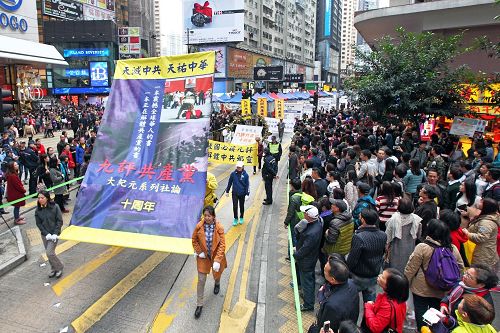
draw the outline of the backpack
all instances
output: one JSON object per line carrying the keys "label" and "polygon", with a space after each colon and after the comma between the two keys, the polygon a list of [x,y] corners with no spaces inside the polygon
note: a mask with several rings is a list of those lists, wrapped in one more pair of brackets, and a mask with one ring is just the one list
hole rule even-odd
{"label": "backpack", "polygon": [[[301,206],[311,205],[310,204],[316,199],[310,195],[306,193],[302,193],[301,196]],[[302,221],[300,220],[304,219],[304,213],[300,211],[297,211],[296,214],[298,221]]]}
{"label": "backpack", "polygon": [[460,280],[460,271],[456,260],[451,249],[449,248],[439,246],[426,240],[425,243],[433,248],[433,252],[427,270],[424,270],[424,275],[427,283],[436,289],[447,291],[454,287]]}

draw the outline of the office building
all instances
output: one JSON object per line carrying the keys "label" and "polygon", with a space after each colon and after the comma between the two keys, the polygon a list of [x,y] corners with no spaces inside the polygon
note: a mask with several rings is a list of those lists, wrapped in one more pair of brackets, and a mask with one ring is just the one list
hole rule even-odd
{"label": "office building", "polygon": [[155,0],[128,0],[128,19],[130,27],[140,27],[141,51],[143,57],[155,56],[156,49],[155,28]]}
{"label": "office building", "polygon": [[349,72],[350,71],[355,59],[355,47],[357,39],[357,31],[354,25],[354,15],[358,7],[358,0],[343,0],[342,3],[342,22],[341,45],[341,74],[344,76],[351,75],[347,73],[349,68]]}
{"label": "office building", "polygon": [[154,0],[154,38],[153,36],[154,42],[154,56],[160,56],[162,47],[161,44],[161,37],[160,16],[160,0]]}

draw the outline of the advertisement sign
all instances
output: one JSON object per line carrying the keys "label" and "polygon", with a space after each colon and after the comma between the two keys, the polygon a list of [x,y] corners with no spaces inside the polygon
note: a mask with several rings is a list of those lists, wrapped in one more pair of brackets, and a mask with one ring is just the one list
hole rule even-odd
{"label": "advertisement sign", "polygon": [[275,118],[278,119],[284,119],[284,99],[275,99]]}
{"label": "advertisement sign", "polygon": [[248,52],[239,49],[229,48],[228,55],[228,77],[237,78],[251,78],[253,67],[252,60],[252,54]]}
{"label": "advertisement sign", "polygon": [[90,73],[88,69],[77,69],[71,68],[73,69],[65,69],[65,77],[87,77],[91,74]]}
{"label": "advertisement sign", "polygon": [[295,82],[300,83],[304,82],[304,74],[285,74],[285,81],[290,82]]}
{"label": "advertisement sign", "polygon": [[191,44],[220,43],[233,42],[240,42],[244,40],[244,0],[224,0],[200,2],[196,0],[183,0],[184,40],[184,44]]}
{"label": "advertisement sign", "polygon": [[42,4],[43,14],[51,16],[68,20],[83,20],[83,4],[75,1],[69,0],[43,0],[43,6]]}
{"label": "advertisement sign", "polygon": [[263,117],[267,117],[268,113],[267,108],[268,107],[266,98],[258,98],[257,101],[257,112],[259,116]]}
{"label": "advertisement sign", "polygon": [[96,7],[100,9],[104,9],[110,11],[114,11],[115,9],[115,0],[75,0],[81,3]]}
{"label": "advertisement sign", "polygon": [[0,0],[0,35],[27,40],[38,42],[38,27],[37,16],[36,1],[8,0]]}
{"label": "advertisement sign", "polygon": [[120,59],[124,59],[139,58],[141,51],[141,44],[140,39],[141,27],[118,27],[119,55]]}
{"label": "advertisement sign", "polygon": [[240,161],[247,165],[258,165],[258,147],[255,141],[250,145],[236,145],[232,143],[224,143],[216,141],[209,140],[208,149],[208,161],[212,163],[219,164],[235,164]]}
{"label": "advertisement sign", "polygon": [[63,50],[63,54],[64,58],[77,57],[109,57],[110,53],[108,48],[100,48],[98,49],[65,49]]}
{"label": "advertisement sign", "polygon": [[422,141],[429,141],[431,140],[431,136],[435,131],[435,119],[429,119],[431,120],[426,120],[424,124],[420,124],[420,137]]}
{"label": "advertisement sign", "polygon": [[200,52],[211,51],[215,51],[216,57],[215,79],[216,78],[225,78],[226,76],[226,47],[224,46],[211,46],[209,47],[201,47],[199,48]]}
{"label": "advertisement sign", "polygon": [[242,99],[241,101],[241,105],[242,115],[252,114],[251,113],[251,103],[250,99]]}
{"label": "advertisement sign", "polygon": [[[208,154],[208,134],[212,105],[210,97],[201,106],[188,97],[212,90],[215,57],[213,51],[179,56],[163,57],[117,61],[112,89],[97,137],[94,151],[78,195],[70,225],[60,236],[65,239],[157,251],[188,254],[193,252],[191,241],[192,233],[200,217],[204,201]],[[182,103],[165,103],[171,96],[166,91],[167,86],[186,87],[176,93],[183,95]]]}
{"label": "advertisement sign", "polygon": [[453,135],[462,136],[473,137],[477,134],[480,134],[484,132],[487,125],[487,121],[478,119],[458,117],[454,117],[452,125],[449,133]]}
{"label": "advertisement sign", "polygon": [[331,22],[332,10],[331,5],[332,7],[332,1],[330,0],[323,0],[325,1],[324,26],[324,36],[327,37],[331,35]]}
{"label": "advertisement sign", "polygon": [[231,142],[232,144],[241,145],[251,145],[255,143],[255,137],[261,137],[262,133],[262,127],[258,126],[241,125],[237,125],[234,135]]}
{"label": "advertisement sign", "polygon": [[283,78],[283,66],[269,66],[267,67],[254,67],[253,72],[253,78],[254,80],[263,81],[281,81]]}
{"label": "advertisement sign", "polygon": [[83,12],[84,20],[110,20],[115,21],[115,12],[111,10],[102,9],[91,5],[85,4],[83,6]]}
{"label": "advertisement sign", "polygon": [[89,67],[90,65],[90,82],[92,87],[105,87],[109,86],[108,63],[106,62],[90,62]]}

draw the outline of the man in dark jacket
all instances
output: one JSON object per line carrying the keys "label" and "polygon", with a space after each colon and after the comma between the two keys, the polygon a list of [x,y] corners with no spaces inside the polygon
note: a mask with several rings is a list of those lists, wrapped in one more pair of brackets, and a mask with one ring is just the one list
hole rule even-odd
{"label": "man in dark jacket", "polygon": [[422,218],[421,224],[422,226],[422,231],[420,240],[424,241],[427,235],[427,223],[432,219],[437,218],[437,206],[434,200],[437,197],[436,192],[431,185],[426,185],[419,191],[419,197],[418,202],[419,206],[415,210],[415,214]]}
{"label": "man in dark jacket", "polygon": [[295,145],[291,145],[289,149],[289,179],[294,179],[299,177],[300,166],[299,162],[299,158],[296,152],[296,147]]}
{"label": "man in dark jacket", "polygon": [[294,233],[294,229],[293,229],[298,222],[297,212],[300,211],[301,201],[302,196],[301,185],[300,179],[296,178],[290,180],[290,187],[291,187],[289,195],[289,201],[288,205],[287,214],[285,218],[284,223],[285,228],[292,227],[292,240],[294,245],[296,245],[296,238]]}
{"label": "man in dark jacket", "polygon": [[270,153],[269,147],[264,150],[265,157],[264,158],[264,163],[262,171],[262,176],[265,183],[266,198],[263,202],[263,205],[271,205],[273,201],[272,196],[272,184],[274,179],[277,178],[278,169],[278,165],[276,160],[274,156]]}
{"label": "man in dark jacket", "polygon": [[334,256],[330,257],[324,268],[324,276],[327,282],[320,289],[318,293],[318,299],[320,304],[320,308],[316,317],[316,322],[321,328],[325,321],[330,321],[330,326],[333,331],[337,332],[341,321],[350,320],[356,323],[359,315],[359,293],[357,288],[353,281],[349,279],[349,269],[343,260]]}
{"label": "man in dark jacket", "polygon": [[500,201],[500,169],[498,168],[489,168],[485,175],[486,180],[488,183],[482,195],[483,198],[491,198],[497,201]]}
{"label": "man in dark jacket", "polygon": [[329,255],[336,253],[342,255],[343,257],[348,254],[351,248],[352,237],[354,229],[354,225],[351,213],[348,211],[348,207],[344,200],[338,199],[329,199],[332,205],[331,207],[334,217],[327,229],[325,236],[325,243],[322,250]]}
{"label": "man in dark jacket", "polygon": [[452,166],[448,174],[448,184],[444,193],[443,198],[443,208],[447,209],[456,210],[456,203],[458,199],[459,188],[462,181],[465,180],[465,176],[462,180],[463,173],[458,166]]}
{"label": "man in dark jacket", "polygon": [[323,196],[327,196],[328,194],[327,187],[328,189],[328,182],[320,176],[320,172],[319,168],[314,167],[312,170],[312,178],[314,182],[314,185],[316,189],[318,199],[322,198]]}
{"label": "man in dark jacket", "polygon": [[37,154],[34,149],[33,149],[35,145],[34,141],[30,141],[29,146],[23,149],[22,147],[19,151],[20,155],[20,159],[22,159],[24,165],[29,171],[30,176],[29,177],[29,195],[36,193],[37,179],[38,178],[35,173],[38,166],[39,159]]}
{"label": "man in dark jacket", "polygon": [[375,209],[365,208],[361,213],[361,220],[362,224],[355,233],[352,239],[352,245],[351,250],[347,259],[347,264],[351,273],[351,278],[356,285],[358,290],[362,292],[364,302],[375,301],[376,293],[377,278],[382,267],[387,237],[385,233],[376,226],[379,218]]}
{"label": "man in dark jacket", "polygon": [[320,222],[318,210],[314,205],[301,206],[301,211],[304,212],[304,220],[299,223],[296,227],[296,231],[306,220],[305,228],[298,233],[298,240],[296,249],[293,255],[297,263],[298,270],[299,275],[304,296],[303,295],[304,302],[301,306],[301,311],[314,311],[315,291],[315,267],[318,260],[319,250],[323,231],[321,222]]}
{"label": "man in dark jacket", "polygon": [[[249,177],[247,173],[244,169],[244,164],[239,160],[236,164],[236,169],[231,174],[228,181],[228,184],[225,191],[227,196],[229,196],[229,192],[232,188],[233,218],[234,216],[233,226],[244,223],[244,210],[245,196],[249,196]],[[238,203],[239,205],[240,209],[239,222],[238,220]]]}

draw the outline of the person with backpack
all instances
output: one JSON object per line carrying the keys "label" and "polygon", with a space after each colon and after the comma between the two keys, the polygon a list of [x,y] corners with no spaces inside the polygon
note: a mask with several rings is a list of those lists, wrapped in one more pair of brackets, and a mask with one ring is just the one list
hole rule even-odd
{"label": "person with backpack", "polygon": [[439,309],[441,300],[449,290],[455,286],[460,280],[460,273],[465,268],[458,249],[451,242],[450,231],[447,225],[441,221],[436,219],[432,219],[428,222],[427,229],[427,236],[424,241],[416,246],[407,263],[404,273],[410,283],[410,289],[412,293],[418,331],[424,326],[423,315],[429,308]]}
{"label": "person with backpack", "polygon": [[373,197],[369,195],[371,188],[368,184],[361,181],[357,183],[358,195],[358,199],[352,213],[355,226],[356,230],[361,224],[360,215],[362,211],[366,208],[370,208],[375,210],[376,206],[376,202],[374,201]]}
{"label": "person with backpack", "polygon": [[[232,186],[233,218],[233,226],[240,224],[241,226],[244,222],[244,210],[245,196],[248,197],[249,195],[249,177],[247,173],[244,169],[244,165],[242,161],[238,161],[236,164],[236,169],[231,174],[229,178],[227,186],[225,192],[228,197]],[[238,218],[238,203],[240,208],[239,221]]]}

